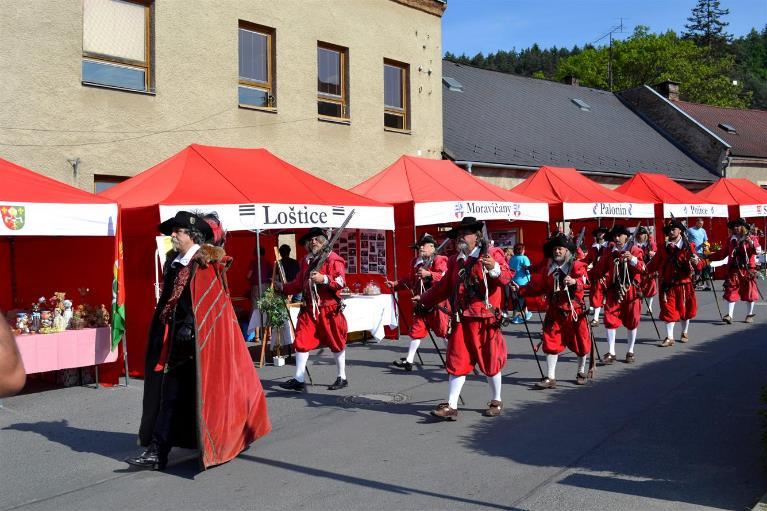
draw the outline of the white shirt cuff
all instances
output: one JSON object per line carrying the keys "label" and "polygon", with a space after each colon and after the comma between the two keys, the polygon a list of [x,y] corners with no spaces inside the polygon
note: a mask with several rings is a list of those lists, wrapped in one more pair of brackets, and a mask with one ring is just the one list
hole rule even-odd
{"label": "white shirt cuff", "polygon": [[631,260],[630,258],[630,263],[632,266],[636,266],[638,263],[638,259],[636,256],[632,256]]}
{"label": "white shirt cuff", "polygon": [[492,278],[497,278],[500,276],[501,272],[500,266],[498,262],[496,260],[494,267],[490,270],[488,272],[488,276]]}

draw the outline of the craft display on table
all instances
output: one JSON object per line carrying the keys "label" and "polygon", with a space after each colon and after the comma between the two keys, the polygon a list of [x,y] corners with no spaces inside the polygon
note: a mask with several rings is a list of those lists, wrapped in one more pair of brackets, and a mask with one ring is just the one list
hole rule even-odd
{"label": "craft display on table", "polygon": [[366,286],[363,292],[364,295],[372,296],[379,295],[381,294],[381,290],[379,286],[373,281],[371,280]]}
{"label": "craft display on table", "polygon": [[[13,310],[8,313],[8,322],[14,326],[15,335],[49,334],[62,332],[66,330],[76,330],[110,326],[110,314],[104,303],[97,307],[82,302],[75,309],[73,301],[65,298],[65,293],[57,292],[50,298],[41,297],[31,305],[30,310]],[[87,293],[86,288],[82,288]]]}

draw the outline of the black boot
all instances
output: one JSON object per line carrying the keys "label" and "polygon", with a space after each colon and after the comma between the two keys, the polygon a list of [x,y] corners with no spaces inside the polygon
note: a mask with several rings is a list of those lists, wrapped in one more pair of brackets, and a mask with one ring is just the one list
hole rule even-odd
{"label": "black boot", "polygon": [[328,390],[336,390],[347,387],[348,385],[348,381],[347,379],[343,379],[340,377],[338,377],[332,385],[328,386]]}
{"label": "black boot", "polygon": [[161,448],[157,443],[153,441],[144,452],[137,456],[126,458],[125,461],[129,464],[138,468],[148,470],[158,470],[162,471],[166,469],[168,460],[169,448]]}

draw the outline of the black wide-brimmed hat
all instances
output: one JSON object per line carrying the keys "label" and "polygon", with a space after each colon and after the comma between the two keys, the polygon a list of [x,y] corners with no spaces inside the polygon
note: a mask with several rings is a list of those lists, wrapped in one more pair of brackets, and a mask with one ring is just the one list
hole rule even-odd
{"label": "black wide-brimmed hat", "polygon": [[638,236],[644,234],[650,235],[649,234],[649,232],[647,228],[643,226],[639,226],[636,231],[636,235]]}
{"label": "black wide-brimmed hat", "polygon": [[605,227],[600,226],[593,230],[591,234],[595,237],[599,234],[601,233],[606,235],[609,231],[609,229]]}
{"label": "black wide-brimmed hat", "polygon": [[729,229],[734,229],[735,227],[742,226],[748,229],[750,228],[750,226],[747,221],[743,218],[738,218],[738,219],[730,221],[726,224]]}
{"label": "black wide-brimmed hat", "polygon": [[447,232],[446,236],[449,238],[454,239],[458,237],[459,232],[464,230],[471,231],[479,231],[484,227],[484,222],[478,220],[474,217],[463,217],[460,223]]}
{"label": "black wide-brimmed hat", "polygon": [[207,243],[213,240],[213,232],[209,224],[200,216],[194,213],[187,211],[178,211],[175,216],[163,222],[158,225],[158,230],[163,234],[170,236],[174,230],[179,228],[192,229],[196,229],[202,233]]}
{"label": "black wide-brimmed hat", "polygon": [[416,243],[411,245],[409,248],[418,249],[425,244],[430,244],[437,245],[436,241],[433,236],[428,233],[424,233],[421,237]]}
{"label": "black wide-brimmed hat", "polygon": [[631,235],[630,231],[626,228],[626,226],[619,224],[618,224],[614,226],[610,232],[610,237],[614,239],[614,238],[619,235],[623,235],[630,236]]}
{"label": "black wide-brimmed hat", "polygon": [[553,253],[553,249],[557,247],[563,247],[568,249],[571,253],[575,253],[576,249],[575,244],[565,235],[561,233],[556,233],[549,238],[546,242],[543,247],[544,255],[547,257],[551,257]]}
{"label": "black wide-brimmed hat", "polygon": [[687,228],[683,223],[675,219],[670,221],[664,226],[663,230],[664,234],[668,236],[672,229],[676,228],[684,232]]}
{"label": "black wide-brimmed hat", "polygon": [[311,227],[299,240],[299,244],[303,245],[307,242],[312,238],[318,236],[327,236],[326,232],[322,229],[318,227]]}

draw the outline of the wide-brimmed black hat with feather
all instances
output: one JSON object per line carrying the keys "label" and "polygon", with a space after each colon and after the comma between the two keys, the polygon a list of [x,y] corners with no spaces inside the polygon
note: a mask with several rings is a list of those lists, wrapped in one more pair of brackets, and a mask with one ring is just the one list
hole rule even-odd
{"label": "wide-brimmed black hat with feather", "polygon": [[474,217],[464,217],[458,225],[454,226],[451,230],[447,232],[446,236],[451,239],[456,239],[461,231],[481,231],[484,225],[484,222],[478,220]]}
{"label": "wide-brimmed black hat with feather", "polygon": [[547,257],[551,257],[553,253],[553,249],[557,247],[563,247],[568,249],[570,253],[574,253],[576,249],[575,244],[571,241],[569,237],[561,233],[556,233],[549,238],[544,244],[543,249],[544,255]]}

